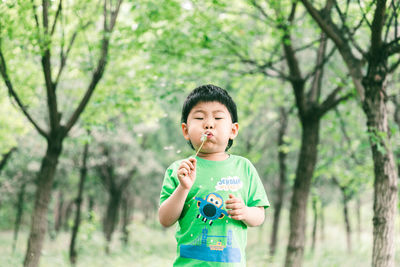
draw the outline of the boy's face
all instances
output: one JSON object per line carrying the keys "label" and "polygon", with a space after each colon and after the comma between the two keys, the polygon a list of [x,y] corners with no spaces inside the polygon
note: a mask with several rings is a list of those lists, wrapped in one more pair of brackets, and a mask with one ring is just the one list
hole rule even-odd
{"label": "boy's face", "polygon": [[218,102],[215,101],[211,102],[200,102],[192,108],[187,119],[187,123],[182,123],[182,128],[183,134],[186,140],[190,140],[196,151],[199,148],[202,142],[201,137],[203,133],[207,134],[207,138],[199,154],[209,154],[225,152],[229,139],[234,139],[238,133],[238,123],[233,123],[231,116],[226,106]]}

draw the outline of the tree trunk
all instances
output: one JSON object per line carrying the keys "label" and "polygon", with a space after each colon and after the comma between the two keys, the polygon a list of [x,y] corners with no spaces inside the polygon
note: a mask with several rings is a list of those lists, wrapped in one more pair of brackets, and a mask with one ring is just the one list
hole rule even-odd
{"label": "tree trunk", "polygon": [[122,200],[122,207],[121,205],[123,215],[122,218],[122,238],[121,238],[124,245],[127,246],[129,241],[129,232],[128,227],[130,223],[133,206],[132,199],[128,191],[125,191],[124,196]]}
{"label": "tree trunk", "polygon": [[351,253],[352,249],[351,236],[351,227],[348,212],[348,197],[347,197],[344,189],[342,189],[342,193],[343,199],[342,201],[343,205],[343,211],[344,219],[346,230],[346,235],[347,247],[348,253]]}
{"label": "tree trunk", "polygon": [[71,201],[67,201],[66,207],[65,207],[63,215],[63,229],[65,232],[69,231],[70,227],[70,218],[73,211],[74,205],[75,207],[75,201],[73,200],[69,200]]}
{"label": "tree trunk", "polygon": [[30,233],[24,264],[25,267],[36,267],[39,265],[39,261],[42,249],[47,226],[47,217],[48,205],[50,200],[52,187],[58,161],[60,155],[62,150],[62,138],[48,141],[47,150],[45,156],[42,161],[41,167],[37,179],[37,187],[35,199],[35,203],[32,217]]}
{"label": "tree trunk", "polygon": [[286,110],[281,106],[280,113],[280,128],[278,134],[278,151],[279,173],[279,181],[277,189],[277,198],[274,205],[274,215],[273,222],[271,239],[270,244],[270,254],[272,257],[275,253],[277,244],[277,240],[279,225],[281,211],[284,198],[285,187],[286,183],[286,162],[287,152],[281,148],[286,144],[286,143],[284,138],[286,134],[287,130],[288,118],[288,114]]}
{"label": "tree trunk", "polygon": [[363,109],[367,117],[367,124],[374,165],[374,172],[375,176],[374,185],[374,203],[373,208],[374,212],[373,223],[373,246],[372,265],[377,266],[394,267],[395,243],[394,244],[395,230],[395,217],[397,209],[397,176],[396,169],[390,143],[390,133],[387,120],[387,109],[383,93],[385,91],[383,85],[374,83],[372,80],[363,80],[366,91],[365,99],[363,103]]}
{"label": "tree trunk", "polygon": [[356,209],[357,225],[357,237],[359,243],[361,240],[361,203],[359,195],[356,200]]}
{"label": "tree trunk", "polygon": [[16,217],[14,227],[14,237],[12,249],[13,253],[15,252],[17,240],[18,240],[18,235],[21,222],[23,213],[24,201],[25,190],[26,186],[26,182],[23,182],[23,183],[18,194],[18,199],[16,207],[16,212],[17,210]]}
{"label": "tree trunk", "polygon": [[58,233],[59,233],[60,230],[63,223],[64,207],[64,195],[62,191],[59,191],[55,211],[54,218],[55,216],[55,232]]}
{"label": "tree trunk", "polygon": [[73,229],[72,230],[70,246],[69,255],[69,259],[72,265],[75,265],[76,263],[77,256],[77,252],[75,247],[76,239],[79,229],[79,227],[81,219],[81,207],[83,196],[84,184],[86,179],[87,173],[87,166],[86,161],[87,163],[88,147],[88,143],[86,143],[84,149],[81,169],[80,170],[80,180],[79,184],[78,195],[76,199],[76,211]]}
{"label": "tree trunk", "polygon": [[325,239],[325,223],[324,210],[324,206],[322,202],[321,205],[321,206],[319,214],[320,216],[320,235],[321,241],[324,241]]}
{"label": "tree trunk", "polygon": [[312,198],[312,205],[313,215],[313,220],[312,237],[312,242],[311,249],[313,253],[315,249],[316,239],[317,225],[318,219],[317,201],[317,198],[315,197]]}
{"label": "tree trunk", "polygon": [[110,192],[109,197],[109,201],[108,201],[106,214],[103,220],[103,231],[105,235],[107,243],[106,246],[106,253],[108,254],[110,251],[109,247],[112,239],[112,235],[115,229],[116,225],[118,221],[118,213],[120,205],[122,195],[122,191],[117,190],[113,190],[115,191]]}
{"label": "tree trunk", "polygon": [[88,217],[89,215],[88,219],[90,222],[93,218],[94,206],[94,197],[90,195],[89,197],[88,195],[88,215],[89,213]]}
{"label": "tree trunk", "polygon": [[348,203],[349,199],[347,191],[348,187],[349,186],[341,185],[338,179],[334,176],[333,177],[333,182],[337,185],[340,190],[342,197],[343,216],[345,225],[346,235],[346,239],[347,249],[348,253],[351,253],[352,249],[351,240],[351,227],[348,212]]}
{"label": "tree trunk", "polygon": [[319,119],[314,119],[316,120],[303,121],[301,148],[296,172],[296,176],[293,189],[290,212],[290,235],[287,250],[285,264],[286,267],[297,267],[302,266],[302,262],[304,250],[305,240],[306,214],[308,197],[311,185],[311,182],[317,159],[317,148],[319,141]]}

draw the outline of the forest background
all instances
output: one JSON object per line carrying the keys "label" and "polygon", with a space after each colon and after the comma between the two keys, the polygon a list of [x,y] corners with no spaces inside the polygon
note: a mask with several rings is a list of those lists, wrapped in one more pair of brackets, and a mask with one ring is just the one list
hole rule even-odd
{"label": "forest background", "polygon": [[193,152],[181,135],[180,112],[184,97],[198,85],[212,83],[228,90],[238,105],[240,132],[230,152],[249,158],[256,166],[271,202],[263,226],[250,229],[247,251],[248,266],[393,266],[400,264],[399,247],[398,183],[400,159],[400,81],[399,77],[400,51],[399,1],[304,1],[289,0],[279,1],[245,0],[236,1],[110,0],[65,1],[3,0],[0,4],[0,238],[1,266],[171,266],[175,256],[174,228],[162,229],[157,218],[158,201],[165,170],[174,160],[190,156]]}

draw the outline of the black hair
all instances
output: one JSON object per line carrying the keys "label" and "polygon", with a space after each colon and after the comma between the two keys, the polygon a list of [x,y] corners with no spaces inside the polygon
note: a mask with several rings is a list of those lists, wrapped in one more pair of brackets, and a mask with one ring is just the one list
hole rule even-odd
{"label": "black hair", "polygon": [[[196,88],[189,94],[184,102],[182,110],[181,121],[183,123],[187,123],[187,119],[190,112],[194,106],[201,102],[212,102],[216,101],[222,104],[226,107],[230,114],[233,124],[238,122],[237,108],[235,103],[226,90],[219,87],[211,84],[203,85]],[[225,150],[226,151],[231,147],[233,143],[233,139],[230,139],[227,146]],[[193,145],[191,143],[189,139],[190,146],[194,149]]]}

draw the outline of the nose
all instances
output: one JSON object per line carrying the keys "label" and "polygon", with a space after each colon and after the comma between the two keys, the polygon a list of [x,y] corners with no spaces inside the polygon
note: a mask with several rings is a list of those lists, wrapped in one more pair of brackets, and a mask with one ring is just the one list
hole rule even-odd
{"label": "nose", "polygon": [[206,119],[204,122],[204,128],[207,129],[213,129],[214,127],[214,125],[213,120],[209,119]]}

